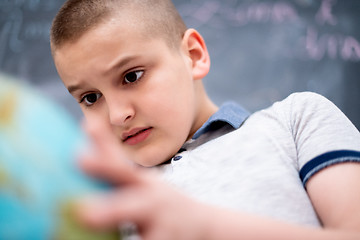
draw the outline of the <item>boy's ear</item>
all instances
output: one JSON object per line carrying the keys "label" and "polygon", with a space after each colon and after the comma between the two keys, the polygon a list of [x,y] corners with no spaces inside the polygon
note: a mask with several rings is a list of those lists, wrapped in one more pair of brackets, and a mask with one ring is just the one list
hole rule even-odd
{"label": "boy's ear", "polygon": [[204,78],[208,73],[210,69],[210,59],[208,51],[204,40],[200,34],[194,29],[188,29],[185,33],[183,39],[183,46],[191,60],[192,66],[192,71],[193,79],[196,80]]}

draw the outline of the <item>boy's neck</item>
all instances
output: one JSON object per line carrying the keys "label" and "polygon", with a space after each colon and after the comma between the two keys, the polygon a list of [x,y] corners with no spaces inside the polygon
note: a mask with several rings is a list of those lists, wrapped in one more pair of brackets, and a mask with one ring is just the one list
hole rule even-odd
{"label": "boy's neck", "polygon": [[196,80],[199,81],[196,86],[198,102],[197,110],[198,108],[196,119],[195,118],[194,126],[188,137],[188,140],[192,138],[192,137],[199,128],[217,111],[218,111],[218,107],[214,104],[207,94],[201,81],[202,80]]}

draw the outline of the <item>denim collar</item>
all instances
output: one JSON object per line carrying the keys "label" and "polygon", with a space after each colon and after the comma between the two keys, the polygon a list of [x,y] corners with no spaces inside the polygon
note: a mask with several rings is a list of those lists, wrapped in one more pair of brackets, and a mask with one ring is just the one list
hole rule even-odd
{"label": "denim collar", "polygon": [[203,134],[206,133],[211,130],[214,123],[218,123],[220,122],[225,123],[229,125],[235,129],[238,129],[248,117],[250,113],[235,102],[226,102],[221,106],[219,110],[208,119],[198,131],[196,131],[192,138],[194,140],[198,138]]}

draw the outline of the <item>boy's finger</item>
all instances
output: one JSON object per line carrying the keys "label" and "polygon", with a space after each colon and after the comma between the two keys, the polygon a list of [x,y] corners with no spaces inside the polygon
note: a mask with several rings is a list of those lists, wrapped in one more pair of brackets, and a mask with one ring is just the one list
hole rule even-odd
{"label": "boy's finger", "polygon": [[133,195],[133,193],[129,193],[120,191],[118,192],[114,192],[110,194],[93,197],[88,198],[78,203],[78,209],[77,213],[81,221],[87,225],[93,228],[100,229],[107,229],[116,228],[123,223],[134,222],[134,223],[141,222],[144,217],[142,211],[142,207],[138,200],[138,196]]}
{"label": "boy's finger", "polygon": [[93,144],[94,150],[99,151],[107,155],[111,160],[113,156],[122,159],[122,161],[127,161],[130,165],[130,161],[127,158],[125,153],[121,149],[119,145],[119,139],[114,135],[112,130],[110,126],[106,125],[102,122],[94,119],[90,123],[86,121],[83,122],[83,127]]}
{"label": "boy's finger", "polygon": [[104,126],[99,122],[92,121],[91,125],[84,122],[84,127],[92,142],[91,151],[80,157],[80,166],[88,173],[94,176],[103,178],[114,183],[122,183],[132,181],[138,179],[135,166],[131,161],[129,161],[125,153],[121,149],[118,140],[108,127]]}
{"label": "boy's finger", "polygon": [[110,159],[106,159],[100,154],[95,154],[89,155],[87,154],[80,157],[78,163],[80,168],[86,173],[96,178],[99,178],[116,185],[123,184],[134,183],[139,181],[139,171],[132,166],[125,164],[120,161]]}

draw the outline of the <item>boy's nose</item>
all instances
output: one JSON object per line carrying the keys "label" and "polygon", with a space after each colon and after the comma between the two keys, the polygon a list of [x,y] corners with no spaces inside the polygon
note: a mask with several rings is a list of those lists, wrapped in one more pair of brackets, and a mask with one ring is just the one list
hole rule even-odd
{"label": "boy's nose", "polygon": [[109,102],[107,103],[108,107],[108,111],[110,123],[113,125],[117,126],[121,126],[125,124],[131,120],[134,117],[135,113],[134,109],[131,104],[125,101],[112,101],[114,102]]}

